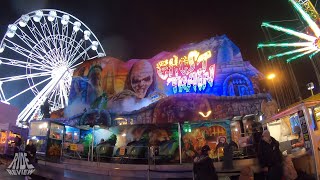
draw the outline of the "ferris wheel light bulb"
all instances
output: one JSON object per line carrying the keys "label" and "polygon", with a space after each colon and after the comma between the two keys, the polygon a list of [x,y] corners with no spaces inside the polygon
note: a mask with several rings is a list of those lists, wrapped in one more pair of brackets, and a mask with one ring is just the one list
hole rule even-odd
{"label": "ferris wheel light bulb", "polygon": [[104,57],[106,55],[103,53],[98,53],[98,57]]}
{"label": "ferris wheel light bulb", "polygon": [[63,15],[61,20],[61,24],[66,25],[67,25],[70,19],[70,16],[68,15]]}
{"label": "ferris wheel light bulb", "polygon": [[84,32],[84,39],[87,40],[89,39],[91,34],[90,31],[86,30]]}
{"label": "ferris wheel light bulb", "polygon": [[8,26],[9,30],[13,31],[14,33],[17,29],[17,26],[13,24],[12,24]]}
{"label": "ferris wheel light bulb", "polygon": [[33,19],[35,22],[40,22],[41,19],[43,15],[43,12],[41,10],[37,10],[39,11],[36,11],[35,16],[34,15]]}
{"label": "ferris wheel light bulb", "polygon": [[81,24],[79,21],[75,21],[77,22],[74,22],[73,30],[76,32],[80,30]]}
{"label": "ferris wheel light bulb", "polygon": [[97,50],[97,48],[99,44],[97,41],[92,41],[92,45],[91,49],[93,50]]}
{"label": "ferris wheel light bulb", "polygon": [[22,15],[20,19],[19,24],[21,27],[25,27],[30,19],[30,16],[28,15]]}
{"label": "ferris wheel light bulb", "polygon": [[48,20],[51,22],[55,20],[53,19],[55,19],[57,15],[56,11],[50,11],[49,13]]}
{"label": "ferris wheel light bulb", "polygon": [[16,29],[17,29],[16,25],[14,25],[10,24],[8,27],[8,29],[6,33],[6,35],[10,38],[14,37]]}
{"label": "ferris wheel light bulb", "polygon": [[11,31],[7,31],[6,35],[10,38],[14,37],[15,34]]}

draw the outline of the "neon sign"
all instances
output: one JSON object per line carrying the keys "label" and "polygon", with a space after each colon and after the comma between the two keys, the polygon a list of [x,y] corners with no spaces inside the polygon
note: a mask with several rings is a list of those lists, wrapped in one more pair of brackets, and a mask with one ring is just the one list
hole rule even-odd
{"label": "neon sign", "polygon": [[175,54],[172,58],[159,61],[156,65],[156,70],[158,75],[162,80],[166,80],[167,86],[171,83],[174,93],[186,91],[184,92],[190,92],[192,86],[194,92],[206,90],[207,82],[211,88],[213,85],[215,69],[215,64],[210,65],[207,71],[207,61],[212,55],[210,50],[202,54],[195,50],[189,52],[188,56],[184,56],[179,59]]}

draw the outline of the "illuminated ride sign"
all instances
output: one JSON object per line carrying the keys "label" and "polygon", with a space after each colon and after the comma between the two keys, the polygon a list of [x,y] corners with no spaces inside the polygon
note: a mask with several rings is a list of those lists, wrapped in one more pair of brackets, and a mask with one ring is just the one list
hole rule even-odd
{"label": "illuminated ride sign", "polygon": [[184,56],[179,59],[178,56],[173,55],[172,58],[160,61],[156,65],[157,73],[159,77],[167,82],[167,87],[171,83],[174,93],[181,92],[190,92],[192,86],[194,92],[200,91],[204,91],[208,82],[210,87],[213,87],[215,68],[215,64],[210,65],[207,69],[207,63],[208,59],[212,56],[211,51],[208,51],[202,54],[195,50],[189,52],[188,56]]}

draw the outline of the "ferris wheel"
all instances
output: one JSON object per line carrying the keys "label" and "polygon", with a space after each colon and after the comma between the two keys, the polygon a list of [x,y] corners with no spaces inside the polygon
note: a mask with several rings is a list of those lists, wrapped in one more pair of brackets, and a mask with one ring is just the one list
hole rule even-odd
{"label": "ferris wheel", "polygon": [[[0,77],[0,100],[5,103],[9,103],[19,98],[24,98],[31,95],[34,97],[19,114],[17,122],[30,121],[39,110],[41,106],[45,101],[49,102],[52,111],[64,108],[67,104],[73,72],[78,65],[87,60],[105,56],[105,52],[97,38],[85,24],[75,17],[65,12],[51,9],[41,9],[24,15],[12,24],[9,25],[7,31],[2,40],[0,46],[0,74],[2,73],[2,77]],[[4,78],[3,72],[7,72]]]}

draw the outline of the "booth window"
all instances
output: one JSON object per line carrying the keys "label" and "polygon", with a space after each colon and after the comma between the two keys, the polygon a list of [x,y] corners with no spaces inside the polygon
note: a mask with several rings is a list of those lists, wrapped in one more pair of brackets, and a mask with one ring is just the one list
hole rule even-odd
{"label": "booth window", "polygon": [[64,127],[62,126],[64,125],[54,124],[56,123],[51,123],[50,128],[50,138],[53,139],[62,140]]}
{"label": "booth window", "polygon": [[299,118],[297,113],[293,114],[295,115],[290,116],[289,120],[290,118],[290,122],[292,133],[296,133],[294,131],[294,127],[296,126],[300,126],[299,122]]}

